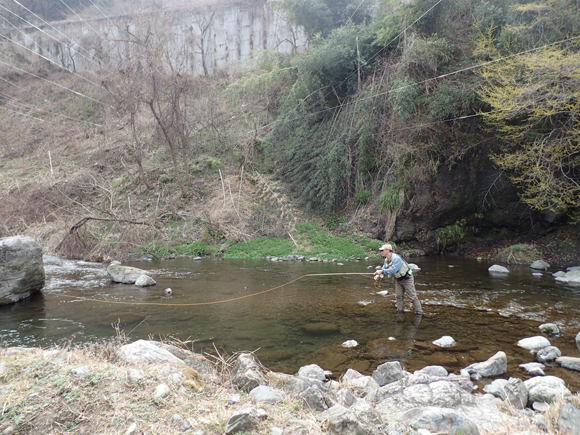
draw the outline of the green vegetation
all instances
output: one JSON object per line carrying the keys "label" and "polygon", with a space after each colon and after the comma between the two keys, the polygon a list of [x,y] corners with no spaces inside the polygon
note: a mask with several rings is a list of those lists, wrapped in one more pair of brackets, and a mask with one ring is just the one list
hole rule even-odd
{"label": "green vegetation", "polygon": [[464,229],[466,222],[464,218],[459,221],[455,222],[455,224],[435,229],[435,233],[436,239],[440,252],[443,252],[447,248],[457,244],[463,239],[464,235]]}
{"label": "green vegetation", "polygon": [[169,247],[164,247],[157,243],[146,246],[145,252],[149,253],[158,257],[165,257],[171,254],[189,256],[208,256],[221,255],[225,258],[247,258],[260,259],[268,256],[279,257],[294,255],[309,257],[318,257],[322,259],[329,259],[344,260],[354,258],[363,258],[370,255],[377,255],[378,249],[383,242],[355,235],[334,236],[324,229],[313,223],[297,224],[293,237],[298,246],[296,246],[292,240],[273,237],[262,237],[239,243],[216,245],[199,242]]}

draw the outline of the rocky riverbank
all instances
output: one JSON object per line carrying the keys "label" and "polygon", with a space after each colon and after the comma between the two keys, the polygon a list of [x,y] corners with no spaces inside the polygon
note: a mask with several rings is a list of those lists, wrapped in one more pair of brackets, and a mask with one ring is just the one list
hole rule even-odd
{"label": "rocky riverbank", "polygon": [[501,352],[488,361],[468,368],[459,375],[450,374],[441,366],[429,366],[410,374],[396,361],[384,362],[369,377],[350,369],[338,381],[316,364],[303,367],[294,375],[272,372],[263,367],[251,352],[228,357],[206,357],[172,344],[141,340],[130,344],[109,343],[77,349],[41,349],[7,348],[0,350],[0,396],[3,405],[0,417],[0,430],[2,434],[169,434],[301,434],[386,434],[390,435],[447,433],[452,434],[580,434],[580,395],[571,395],[562,382],[553,377],[537,377],[524,382],[513,378],[483,394],[476,389],[471,379],[474,373],[484,376],[499,376],[503,362]]}

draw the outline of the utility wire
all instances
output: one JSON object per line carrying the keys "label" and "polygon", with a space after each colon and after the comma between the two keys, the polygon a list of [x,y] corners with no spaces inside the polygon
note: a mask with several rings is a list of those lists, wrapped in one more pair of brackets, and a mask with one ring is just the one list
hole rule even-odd
{"label": "utility wire", "polygon": [[[94,82],[78,73],[74,71],[71,71],[65,67],[45,56],[35,51],[30,48],[23,45],[9,38],[4,35],[0,34],[0,38],[1,37],[10,42],[11,42],[21,48],[26,50],[59,67],[70,73],[74,74],[80,77],[84,80],[93,85],[98,87],[102,87],[101,85]],[[7,22],[11,25],[18,31],[22,33],[22,34],[26,36],[23,32],[11,23]],[[34,44],[38,46],[41,50],[42,48],[33,40]]]}
{"label": "utility wire", "polygon": [[[26,20],[26,19],[1,5],[0,6],[1,8],[7,11],[18,18],[34,28],[38,31],[46,35],[61,44],[63,44],[63,42],[59,40],[42,29],[34,24]],[[100,67],[102,67],[109,72],[111,71],[105,67],[100,65],[92,59],[87,57],[78,51],[77,55],[78,54],[90,62]],[[28,36],[22,32],[19,28],[10,23],[9,23],[25,36]],[[78,44],[74,43],[71,39],[67,37],[69,41],[73,42],[73,45],[77,45],[79,48],[83,48]],[[34,41],[37,46],[39,45]]]}
{"label": "utility wire", "polygon": [[21,112],[10,109],[4,106],[0,106],[3,110],[11,112],[16,114],[22,116],[33,119],[36,121],[40,121],[46,123],[56,126],[57,125],[53,123],[44,119],[37,117]]}
{"label": "utility wire", "polygon": [[[17,99],[10,95],[2,92],[0,92],[0,96],[3,96],[7,99],[6,104],[9,104],[18,108],[32,110],[37,110],[48,114],[54,116],[58,116],[70,120],[77,122],[84,123],[95,126],[102,127],[102,125],[94,123],[80,119],[67,116],[63,114],[51,112],[36,105],[33,105]],[[2,80],[7,81],[1,78],[0,78]]]}
{"label": "utility wire", "polygon": [[[16,0],[13,0],[15,3],[24,9],[36,18],[62,36],[72,43],[73,45],[77,45],[91,57],[91,53],[89,52],[66,35],[57,29],[30,10]],[[109,70],[106,71],[110,72]]]}
{"label": "utility wire", "polygon": [[79,15],[62,0],[59,1],[67,8],[76,16],[83,22],[100,38],[102,38],[102,37],[98,31],[93,28],[90,24]]}
{"label": "utility wire", "polygon": [[[287,120],[285,122],[291,122],[330,111],[333,111],[345,106],[356,104],[359,102],[385,95],[391,92],[397,92],[410,86],[418,85],[472,70],[515,57],[537,51],[557,45],[573,41],[580,38],[580,36],[576,36],[538,47],[537,47],[486,62],[478,64],[449,73],[444,74],[418,82],[413,85],[408,85],[402,86],[396,89],[387,90],[387,91],[361,98],[329,108],[324,109]],[[458,117],[441,121],[437,121],[433,123],[448,122],[460,119],[465,119],[466,117]],[[275,121],[258,128],[256,130],[261,130],[271,126],[277,121]],[[470,117],[481,116],[482,114],[468,115],[467,117]],[[415,128],[417,127],[408,127],[403,129]],[[489,114],[494,112],[485,112]]]}
{"label": "utility wire", "polygon": [[33,77],[44,81],[58,87],[70,92],[98,103],[104,106],[105,104],[100,101],[86,95],[82,93],[66,87],[59,84],[43,78],[27,71],[19,68],[15,66],[2,61],[0,61],[0,64],[13,68],[21,72],[29,75]]}

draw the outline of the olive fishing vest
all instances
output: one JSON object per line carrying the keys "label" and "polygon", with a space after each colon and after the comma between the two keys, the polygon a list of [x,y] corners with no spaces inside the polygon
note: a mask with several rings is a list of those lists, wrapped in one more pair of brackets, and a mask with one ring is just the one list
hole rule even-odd
{"label": "olive fishing vest", "polygon": [[[407,275],[407,274],[411,274],[411,270],[405,260],[401,258],[403,264],[401,266],[399,270],[392,275],[395,279],[398,279],[403,277]],[[390,259],[391,260],[387,260],[387,258],[385,258],[384,263],[384,267],[388,269],[392,266],[393,256],[396,254],[391,254]]]}

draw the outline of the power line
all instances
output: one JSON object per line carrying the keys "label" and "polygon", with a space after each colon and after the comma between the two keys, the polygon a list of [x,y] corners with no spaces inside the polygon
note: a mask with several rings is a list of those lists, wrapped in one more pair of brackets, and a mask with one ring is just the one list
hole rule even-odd
{"label": "power line", "polygon": [[[0,6],[1,8],[7,11],[18,18],[34,28],[38,31],[41,32],[59,43],[62,44],[64,43],[42,29],[34,24],[26,20],[26,19],[1,5]],[[102,67],[98,63],[82,54],[82,53],[78,52],[78,54],[90,62],[100,67]],[[24,35],[26,36],[19,28],[9,23],[10,24]],[[107,72],[111,72],[107,68],[103,66]],[[76,43],[69,38],[67,38],[74,44]],[[79,48],[83,48],[78,44],[76,44]],[[37,46],[39,45],[33,40]]]}
{"label": "power line", "polygon": [[76,91],[56,83],[41,77],[19,68],[15,66],[2,61],[0,61],[0,64],[13,68],[19,71],[29,75],[33,77],[44,81],[58,87],[73,93],[77,95],[88,99],[98,103],[104,106],[105,104],[100,101]]}
{"label": "power line", "polygon": [[92,31],[96,33],[99,38],[103,38],[102,37],[99,32],[94,29],[90,24],[79,15],[62,0],[59,1],[67,8],[76,16],[89,27]]}
{"label": "power line", "polygon": [[[324,109],[287,120],[287,122],[292,122],[311,116],[326,112],[331,111],[363,101],[385,95],[391,92],[397,92],[410,86],[423,84],[435,80],[448,77],[450,76],[482,67],[518,56],[530,53],[561,44],[579,39],[580,39],[580,36],[576,36],[538,47],[530,49],[490,61],[478,64],[449,73],[444,74],[421,81],[411,85],[406,85],[401,87],[365,97],[359,98],[351,102],[345,103],[329,108]],[[461,117],[435,122],[433,123],[448,122],[460,119],[464,119],[470,117],[480,116],[483,114],[478,114],[465,117]],[[275,121],[258,128],[260,130],[267,128],[274,124]],[[407,129],[417,127],[408,127]]]}
{"label": "power line", "polygon": [[16,111],[8,108],[4,106],[0,106],[3,110],[11,112],[21,116],[34,119],[35,121],[39,121],[44,122],[55,126],[57,125],[49,121],[45,120],[41,118],[35,117],[31,115],[21,112]]}
{"label": "power line", "polygon": [[[45,60],[65,70],[70,73],[74,74],[80,77],[84,80],[93,85],[98,87],[102,87],[102,86],[94,82],[74,71],[70,71],[67,67],[61,65],[47,57],[41,54],[36,52],[30,48],[16,42],[9,38],[4,35],[0,34],[0,36],[8,41],[13,43],[18,46],[24,49],[29,51],[35,55],[40,57]],[[11,23],[7,22],[11,25],[18,31],[22,33],[22,34],[26,36],[23,32]],[[42,49],[34,40],[33,41],[38,47]]]}
{"label": "power line", "polygon": [[[24,9],[36,18],[62,36],[72,43],[74,45],[78,45],[79,49],[83,50],[84,51],[90,56],[92,54],[85,49],[79,44],[76,44],[73,40],[63,33],[44,20],[29,9],[27,8],[16,0],[13,0],[15,3]],[[105,68],[109,73],[111,71]],[[37,26],[32,25],[35,27]]]}
{"label": "power line", "polygon": [[[9,104],[18,108],[32,110],[32,109],[47,113],[53,116],[58,116],[72,121],[89,124],[93,126],[102,127],[102,125],[76,118],[70,117],[66,115],[49,111],[38,106],[27,103],[16,99],[12,96],[6,93],[0,92],[0,95],[2,95],[7,99],[6,104]],[[2,80],[7,81],[5,80],[0,78]],[[11,84],[10,82],[7,83]]]}

